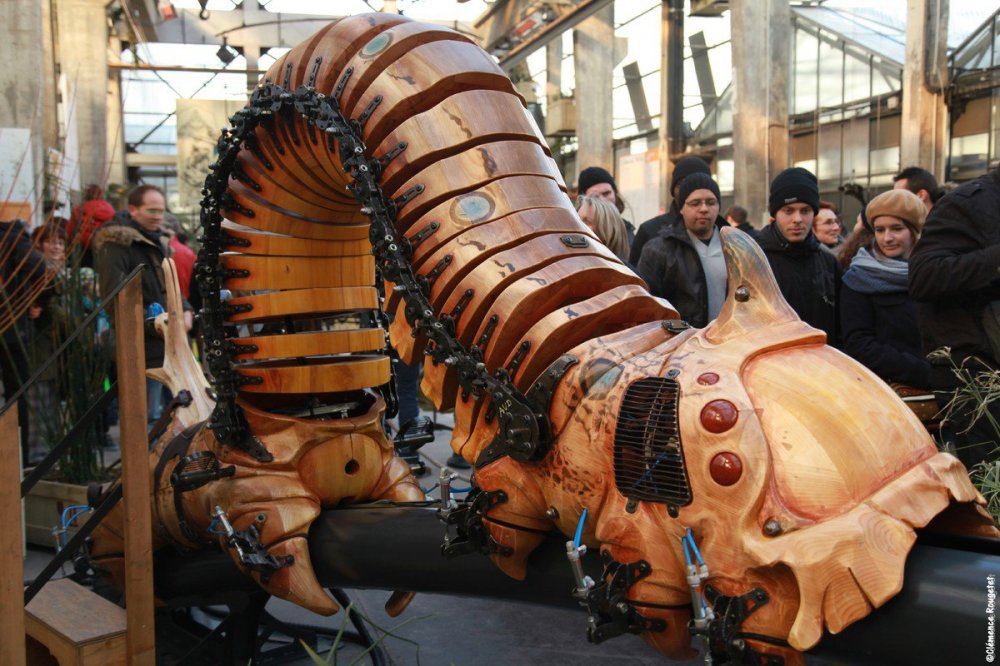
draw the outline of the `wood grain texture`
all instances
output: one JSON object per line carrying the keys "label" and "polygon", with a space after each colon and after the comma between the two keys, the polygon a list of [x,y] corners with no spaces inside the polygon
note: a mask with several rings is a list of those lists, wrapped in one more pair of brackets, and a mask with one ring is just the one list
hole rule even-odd
{"label": "wood grain texture", "polygon": [[258,351],[237,352],[233,357],[238,360],[290,358],[360,352],[378,351],[385,346],[385,333],[383,329],[373,329],[339,330],[310,333],[304,333],[236,338],[230,339],[235,345],[256,346]]}
{"label": "wood grain texture", "polygon": [[118,370],[123,490],[125,555],[125,597],[128,610],[127,657],[128,664],[155,664],[154,612],[152,550],[152,524],[149,500],[150,494],[149,458],[146,434],[146,389],[144,371],[143,312],[140,280],[137,275],[116,297],[116,358]]}
{"label": "wood grain texture", "polygon": [[250,311],[233,313],[227,319],[232,322],[251,321],[259,321],[296,315],[319,315],[364,310],[373,310],[379,308],[377,290],[372,286],[357,286],[355,287],[332,287],[290,290],[245,296],[237,296],[226,302],[232,306],[251,305]]}
{"label": "wood grain texture", "polygon": [[125,649],[126,611],[69,579],[58,579],[47,583],[25,608],[26,628],[27,634],[46,647],[59,661],[60,665],[87,666],[123,665],[127,663]]}
{"label": "wood grain texture", "polygon": [[230,222],[224,222],[223,227],[228,235],[246,242],[248,245],[234,245],[229,247],[242,254],[272,256],[334,257],[345,256],[362,256],[371,254],[371,246],[368,239],[345,240],[341,241],[332,240],[303,239],[271,233],[264,233],[238,226]]}
{"label": "wood grain texture", "polygon": [[19,611],[23,608],[24,590],[22,504],[19,491],[21,478],[21,452],[16,404],[10,404],[0,416],[0,520],[6,527],[0,534],[0,602],[7,611],[0,621],[0,645],[4,646],[0,651],[0,663],[4,666],[23,666],[25,662],[24,640],[25,628],[24,614]]}
{"label": "wood grain texture", "polygon": [[394,191],[407,179],[430,164],[478,145],[501,140],[524,140],[536,142],[548,153],[547,144],[538,136],[518,98],[506,92],[491,90],[466,90],[453,95],[434,107],[408,118],[391,131],[372,153],[380,158],[401,142],[407,142],[406,150],[389,164],[382,174],[382,185],[385,190]]}
{"label": "wood grain texture", "polygon": [[365,357],[359,356],[352,356],[327,362],[296,366],[280,366],[262,367],[242,366],[237,373],[244,376],[261,378],[263,383],[243,385],[242,391],[254,393],[303,394],[338,392],[380,386],[390,380],[390,359],[386,356]]}
{"label": "wood grain texture", "polygon": [[232,277],[225,280],[226,287],[235,290],[264,290],[303,289],[319,287],[331,287],[370,286],[374,284],[374,259],[371,255],[364,256],[331,258],[327,257],[263,257],[233,254],[227,254],[220,257],[221,263],[228,269],[249,271],[249,277]]}

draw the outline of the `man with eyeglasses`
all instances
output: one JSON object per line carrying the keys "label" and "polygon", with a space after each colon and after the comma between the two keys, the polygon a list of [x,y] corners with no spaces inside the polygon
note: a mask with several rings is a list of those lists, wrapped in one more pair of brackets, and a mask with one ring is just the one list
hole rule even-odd
{"label": "man with eyeglasses", "polygon": [[663,227],[657,236],[647,243],[642,251],[637,271],[649,284],[651,293],[669,300],[685,321],[695,327],[704,327],[717,316],[725,300],[727,276],[719,230],[728,225],[720,215],[720,190],[710,175],[698,172],[687,176],[678,184],[676,199],[679,215],[673,223]]}
{"label": "man with eyeglasses", "polygon": [[[166,309],[166,292],[165,277],[161,266],[163,259],[172,256],[169,239],[160,229],[166,210],[165,196],[160,188],[150,185],[141,185],[130,190],[127,199],[128,216],[122,224],[104,225],[94,237],[93,244],[101,294],[110,293],[137,265],[144,264],[146,268],[141,275],[143,307],[147,312],[154,302]],[[147,380],[147,420],[152,423],[159,418],[165,399],[163,387],[159,383]],[[147,335],[145,341],[146,368],[162,367],[164,356],[164,341],[155,335]],[[190,307],[185,301],[185,324],[189,330],[192,324]],[[113,311],[109,313],[113,319]]]}
{"label": "man with eyeglasses", "polygon": [[769,207],[772,222],[761,230],[758,236],[758,244],[765,253],[777,283],[786,301],[804,322],[827,333],[827,344],[839,346],[838,301],[842,270],[834,255],[821,249],[821,245],[813,232],[813,220],[820,207],[819,187],[815,175],[805,169],[796,167],[784,170],[775,177],[770,186]]}

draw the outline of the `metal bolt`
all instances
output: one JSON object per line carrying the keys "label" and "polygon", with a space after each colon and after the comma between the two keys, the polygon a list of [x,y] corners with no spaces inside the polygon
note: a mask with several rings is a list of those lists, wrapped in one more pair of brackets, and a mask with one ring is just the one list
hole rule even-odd
{"label": "metal bolt", "polygon": [[550,507],[545,511],[545,516],[553,521],[559,517],[559,511],[554,507]]}
{"label": "metal bolt", "polygon": [[742,302],[747,302],[750,298],[750,290],[745,286],[741,286],[736,289],[735,293],[735,297],[737,301]]}
{"label": "metal bolt", "polygon": [[776,518],[772,518],[765,522],[763,529],[765,534],[773,537],[781,534],[783,530],[780,522]]}

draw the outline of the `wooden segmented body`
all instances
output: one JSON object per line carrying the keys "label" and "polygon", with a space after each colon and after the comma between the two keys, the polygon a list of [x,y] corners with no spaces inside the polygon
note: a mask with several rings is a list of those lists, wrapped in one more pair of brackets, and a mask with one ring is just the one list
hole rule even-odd
{"label": "wooden segmented body", "polygon": [[[423,300],[388,289],[384,309],[394,315],[389,336],[405,361],[419,360],[429,341],[411,334],[411,326],[442,325],[492,373],[501,372],[522,396],[551,382],[546,419],[550,440],[546,455],[523,463],[491,450],[504,406],[476,393],[449,363],[426,364],[423,389],[441,408],[455,406],[454,450],[476,465],[477,487],[506,497],[484,515],[496,565],[516,579],[524,576],[527,557],[549,529],[572,534],[584,508],[590,509],[582,540],[622,563],[645,561],[652,572],[626,590],[632,610],[651,620],[666,620],[665,629],[642,636],[673,658],[690,655],[690,599],[679,538],[690,528],[697,537],[719,594],[735,597],[761,589],[769,598],[741,623],[757,651],[788,654],[777,642],[802,650],[868,613],[898,591],[914,528],[926,525],[952,502],[981,503],[954,457],[939,454],[912,414],[878,379],[825,344],[823,334],[803,324],[783,301],[761,251],[743,233],[723,232],[730,292],[720,317],[702,332],[664,325],[678,316],[669,303],[657,298],[578,220],[545,143],[512,85],[490,58],[461,35],[394,15],[368,15],[339,20],[279,59],[265,77],[288,95],[305,85],[334,100],[364,144],[358,148],[375,168],[383,201],[393,201],[395,228],[373,244],[408,244],[409,268],[423,284]],[[214,265],[203,254],[202,267],[226,270],[224,288],[272,292],[236,295],[228,304],[227,325],[308,320],[329,312],[372,306],[372,264],[358,246],[369,234],[365,213],[351,189],[360,185],[341,163],[342,143],[293,112],[271,114],[244,143],[223,205],[237,242]],[[245,383],[239,388],[254,434],[267,431],[270,408],[388,381],[388,365],[362,350],[369,337],[298,333],[287,341],[242,334],[230,326],[221,342],[258,348],[229,357]],[[648,385],[666,389],[640,400],[628,388]],[[988,531],[975,508],[969,524]],[[814,408],[798,397],[818,396]],[[413,311],[421,301],[432,312]]]}

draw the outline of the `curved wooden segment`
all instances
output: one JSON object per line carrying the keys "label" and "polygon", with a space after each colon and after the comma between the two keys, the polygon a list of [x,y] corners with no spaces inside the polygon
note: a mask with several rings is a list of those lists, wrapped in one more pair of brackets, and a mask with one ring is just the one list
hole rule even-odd
{"label": "curved wooden segment", "polygon": [[225,281],[226,287],[233,290],[246,290],[299,289],[319,287],[369,286],[375,284],[374,257],[370,256],[331,258],[307,257],[263,257],[234,254],[226,254],[219,257],[226,270],[248,271],[250,275],[229,277]]}
{"label": "curved wooden segment", "polygon": [[[599,255],[563,257],[512,283],[493,302],[467,343],[481,349],[489,372],[493,372],[507,361],[512,350],[535,324],[553,312],[600,294],[616,286],[631,284],[644,287],[644,282],[625,266],[612,263]],[[438,396],[449,406],[459,388],[457,372],[442,364],[425,364],[424,383],[432,392],[428,396]],[[420,351],[419,345],[413,345]]]}
{"label": "curved wooden segment", "polygon": [[471,39],[451,29],[416,22],[398,24],[380,33],[359,48],[344,68],[353,68],[353,72],[346,84],[341,97],[341,107],[347,114],[356,107],[362,94],[385,69],[414,49],[431,42],[446,41],[457,43],[473,43]]}
{"label": "curved wooden segment", "polygon": [[382,184],[385,191],[394,191],[406,180],[430,164],[478,145],[505,140],[531,141],[539,144],[546,154],[551,154],[545,141],[540,141],[528,113],[516,96],[505,92],[479,89],[458,92],[431,108],[407,119],[391,131],[371,153],[376,157],[382,157],[401,143],[407,144],[405,150],[387,165],[382,174]]}
{"label": "curved wooden segment", "polygon": [[[571,209],[559,208],[541,208],[521,211],[489,222],[479,223],[465,228],[443,245],[437,243],[436,232],[415,249],[411,262],[417,274],[425,276],[435,269],[448,255],[452,257],[433,283],[438,293],[451,289],[456,281],[490,256],[540,235],[557,233],[594,236]],[[401,297],[387,288],[386,311],[395,311]],[[428,251],[436,249],[432,254]]]}
{"label": "curved wooden segment", "polygon": [[521,141],[503,141],[484,144],[434,163],[411,178],[392,194],[393,198],[402,196],[413,188],[421,186],[424,190],[401,207],[397,214],[398,228],[407,228],[412,221],[443,201],[508,176],[539,176],[552,179],[559,185],[561,178],[554,162],[536,143]]}
{"label": "curved wooden segment", "polygon": [[262,382],[244,384],[239,390],[254,393],[293,394],[328,393],[355,390],[383,385],[390,380],[390,358],[386,356],[350,356],[336,359],[326,359],[322,362],[312,362],[307,365],[285,366],[269,364],[259,367],[241,366],[237,373],[245,377],[260,377]]}
{"label": "curved wooden segment", "polygon": [[286,190],[272,191],[273,198],[269,198],[264,192],[257,193],[252,186],[230,178],[228,185],[228,191],[238,204],[255,211],[264,208],[288,215],[311,219],[323,220],[328,223],[335,223],[345,220],[357,221],[358,217],[358,206],[342,205],[337,208],[323,207],[314,205],[299,198]]}
{"label": "curved wooden segment", "polygon": [[569,236],[573,241],[586,240],[586,245],[572,246],[567,244],[565,233],[536,237],[493,256],[477,266],[459,282],[458,286],[449,293],[439,294],[436,302],[443,301],[443,306],[434,309],[444,314],[451,314],[468,289],[474,290],[472,298],[456,319],[457,327],[457,337],[465,344],[470,344],[472,336],[479,327],[488,308],[509,284],[559,259],[574,255],[589,255],[601,257],[612,264],[621,264],[616,256],[602,244],[579,235]]}
{"label": "curved wooden segment", "polygon": [[[307,183],[286,169],[278,173],[273,163],[268,162],[269,166],[264,164],[258,156],[248,148],[243,148],[238,155],[239,168],[261,188],[260,196],[278,207],[291,208],[299,202],[333,212],[340,212],[344,210],[355,210],[357,206],[353,199],[331,197],[330,186],[321,188],[313,182]],[[294,200],[295,203],[285,204]]]}
{"label": "curved wooden segment", "polygon": [[[400,226],[396,227],[412,243],[418,243],[416,260],[420,261],[426,254],[470,227],[487,223],[517,212],[532,209],[557,209],[572,210],[568,196],[554,180],[532,176],[512,176],[491,182],[485,186],[440,203],[407,228]],[[432,223],[438,224],[436,230],[422,241],[413,239]],[[580,233],[596,238],[583,223]]]}
{"label": "curved wooden segment", "polygon": [[[238,346],[235,356],[236,360],[251,360],[323,356],[346,353],[379,351],[385,347],[385,331],[379,328],[370,329],[337,330],[331,331],[236,338],[228,340]],[[241,350],[241,346],[246,348],[257,347],[256,351]]]}
{"label": "curved wooden segment", "polygon": [[367,238],[355,240],[333,241],[297,238],[273,233],[262,233],[240,227],[230,222],[223,222],[223,227],[228,235],[250,245],[231,245],[230,249],[249,255],[294,256],[321,256],[330,257],[353,256],[363,256],[371,253],[371,244]]}
{"label": "curved wooden segment", "polygon": [[[397,14],[379,13],[353,16],[341,20],[334,29],[328,32],[317,45],[316,51],[323,53],[323,60],[319,65],[314,87],[325,95],[333,95],[337,84],[345,73],[347,63],[355,55],[362,44],[366,44],[377,35],[397,25],[413,22],[413,19]],[[303,71],[310,71],[316,59],[310,62],[301,64]]]}
{"label": "curved wooden segment", "polygon": [[296,316],[312,315],[316,316],[335,313],[378,309],[379,305],[377,292],[374,286],[358,286],[354,287],[301,289],[275,292],[232,298],[226,304],[237,308],[247,305],[251,306],[250,310],[242,312],[235,312],[227,318],[229,322],[255,321]]}
{"label": "curved wooden segment", "polygon": [[339,157],[329,150],[330,136],[318,130],[310,124],[298,113],[280,117],[275,125],[295,161],[294,173],[303,174],[312,174],[315,179],[328,183],[332,197],[346,202],[354,201],[346,189],[348,181],[347,175],[339,168]]}
{"label": "curved wooden segment", "polygon": [[498,322],[483,351],[487,367],[492,371],[505,361],[519,340],[538,322],[549,314],[583,301],[615,287],[627,285],[645,286],[645,282],[626,267],[609,263],[603,257],[589,256],[574,257],[559,260],[511,284],[492,304],[474,337],[476,341],[482,336],[491,317],[495,315]]}
{"label": "curved wooden segment", "polygon": [[335,224],[327,219],[309,218],[280,211],[267,206],[264,202],[230,190],[238,207],[232,207],[224,210],[225,218],[244,226],[295,237],[328,240],[354,240],[368,238],[369,220],[359,211]]}
{"label": "curved wooden segment", "polygon": [[[608,290],[593,297],[552,312],[532,327],[528,334],[510,354],[505,363],[510,370],[515,383],[522,391],[527,390],[538,376],[567,349],[600,335],[617,332],[655,319],[665,319],[676,316],[676,312],[665,300],[652,296],[644,287],[634,285],[625,285]],[[511,362],[519,353],[518,347],[528,342],[528,352],[516,367],[511,367]]]}
{"label": "curved wooden segment", "polygon": [[387,133],[407,119],[431,108],[454,93],[472,89],[498,90],[516,97],[524,109],[524,102],[509,79],[492,58],[476,45],[462,41],[431,42],[411,50],[387,67],[359,98],[353,109],[344,109],[344,115],[358,120],[377,96],[382,98],[363,124],[362,137],[367,145],[377,145],[384,139]]}
{"label": "curved wooden segment", "polygon": [[245,143],[246,150],[252,152],[264,168],[275,173],[279,182],[289,182],[289,189],[293,190],[299,187],[303,187],[314,193],[331,195],[335,198],[348,199],[343,193],[332,191],[336,184],[322,169],[317,170],[305,168],[297,149],[289,139],[284,128],[286,121],[283,117],[268,116],[262,119],[252,138]]}

